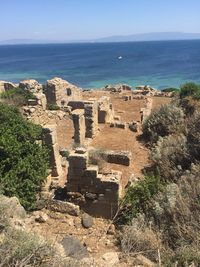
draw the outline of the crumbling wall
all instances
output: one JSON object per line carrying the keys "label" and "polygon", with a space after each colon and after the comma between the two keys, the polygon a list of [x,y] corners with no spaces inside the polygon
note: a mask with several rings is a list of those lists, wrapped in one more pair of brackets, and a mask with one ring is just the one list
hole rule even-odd
{"label": "crumbling wall", "polygon": [[129,166],[132,158],[132,153],[129,151],[119,151],[107,150],[102,152],[103,156],[104,159],[109,163],[119,164],[122,165]]}
{"label": "crumbling wall", "polygon": [[89,103],[85,103],[84,110],[85,108],[85,114],[86,132],[86,138],[92,138],[97,134],[98,130],[98,107],[97,102],[87,102]]}
{"label": "crumbling wall", "polygon": [[17,85],[14,84],[10,82],[4,81],[0,81],[0,93],[4,92],[11,89],[17,88]]}
{"label": "crumbling wall", "polygon": [[79,148],[72,152],[69,157],[68,179],[67,182],[67,190],[71,192],[77,192],[81,193],[84,197],[85,201],[80,203],[81,208],[87,212],[92,215],[98,216],[106,218],[112,218],[115,214],[117,210],[120,198],[122,193],[121,180],[121,172],[116,172],[114,171],[108,174],[99,174],[99,170],[97,165],[89,165],[88,160],[88,152],[84,149]]}
{"label": "crumbling wall", "polygon": [[84,146],[85,140],[85,135],[86,131],[85,122],[84,110],[80,109],[79,109],[72,111],[72,115],[74,127],[74,143],[80,146]]}
{"label": "crumbling wall", "polygon": [[102,96],[98,101],[98,123],[109,123],[113,121],[114,112],[112,104],[110,101],[110,98],[106,96]]}
{"label": "crumbling wall", "polygon": [[67,105],[69,101],[78,100],[82,98],[82,94],[80,89],[74,85],[60,78],[53,78],[55,79],[48,80],[46,85],[45,88],[45,92],[47,99],[48,104],[56,104],[61,107],[62,106]]}
{"label": "crumbling wall", "polygon": [[71,101],[67,104],[73,109],[71,110],[84,110],[85,124],[86,129],[85,130],[85,137],[88,138],[92,138],[97,134],[98,130],[98,105],[97,101],[88,101],[84,100],[86,101]]}
{"label": "crumbling wall", "polygon": [[47,127],[43,128],[43,140],[44,144],[48,147],[49,151],[50,159],[50,166],[51,170],[52,182],[58,182],[60,178],[61,178],[63,174],[62,165],[62,158],[59,152],[59,148],[57,140],[57,137],[56,126],[55,126],[49,125],[51,126],[45,126]]}

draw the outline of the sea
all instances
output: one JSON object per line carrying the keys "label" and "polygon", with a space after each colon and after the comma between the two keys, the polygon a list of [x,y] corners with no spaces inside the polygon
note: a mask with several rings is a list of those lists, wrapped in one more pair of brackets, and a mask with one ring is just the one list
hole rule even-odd
{"label": "sea", "polygon": [[54,77],[60,77],[85,89],[94,88],[101,88],[108,84],[126,83],[132,86],[143,85],[149,85],[158,89],[173,87],[178,87],[186,82],[192,81],[200,83],[200,40],[189,40],[185,41],[164,41],[113,43],[93,43],[71,44],[45,44],[23,45],[0,45],[0,80],[5,80],[17,83],[21,80],[26,79],[35,79],[42,83]]}

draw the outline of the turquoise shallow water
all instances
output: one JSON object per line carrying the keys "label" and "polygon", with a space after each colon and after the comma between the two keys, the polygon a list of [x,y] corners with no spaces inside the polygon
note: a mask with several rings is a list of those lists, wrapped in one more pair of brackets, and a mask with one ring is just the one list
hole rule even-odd
{"label": "turquoise shallow water", "polygon": [[126,83],[131,85],[148,84],[160,89],[171,86],[177,87],[187,81],[191,81],[200,82],[200,40],[196,41],[182,41],[148,42],[122,43],[92,44],[58,44],[36,45],[26,45],[0,46],[0,79],[18,82],[23,79],[32,78],[42,82],[55,76],[61,77],[84,88],[88,88],[92,87],[96,88],[104,86],[107,84],[122,83]]}

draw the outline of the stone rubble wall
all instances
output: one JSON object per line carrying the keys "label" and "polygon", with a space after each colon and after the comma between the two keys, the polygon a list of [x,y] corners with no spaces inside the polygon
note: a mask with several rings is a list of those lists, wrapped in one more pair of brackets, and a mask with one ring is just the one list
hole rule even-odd
{"label": "stone rubble wall", "polygon": [[51,169],[52,183],[53,181],[53,180],[58,182],[60,178],[61,178],[63,174],[62,163],[62,158],[59,152],[59,148],[57,138],[56,126],[50,125],[49,126],[45,126],[45,128],[43,128],[43,140],[44,144],[48,147],[50,155],[50,165]]}
{"label": "stone rubble wall", "polygon": [[72,115],[74,127],[74,143],[80,146],[84,146],[85,140],[85,136],[86,130],[85,121],[84,110],[80,109],[79,109],[72,111]]}
{"label": "stone rubble wall", "polygon": [[69,101],[78,100],[82,98],[82,93],[80,89],[74,85],[60,78],[57,78],[57,77],[47,81],[47,83],[45,87],[45,92],[47,99],[47,103],[50,104],[55,104],[61,107],[68,104]]}
{"label": "stone rubble wall", "polygon": [[121,195],[122,190],[121,183],[121,172],[114,172],[107,174],[100,174],[99,170],[97,165],[89,165],[88,160],[88,151],[84,150],[74,151],[70,154],[69,159],[69,163],[67,185],[67,190],[71,192],[78,192],[82,194],[85,198],[85,202],[81,204],[81,208],[92,215],[105,217],[106,218],[110,218],[114,216],[117,210],[118,206],[119,198]]}
{"label": "stone rubble wall", "polygon": [[17,85],[14,84],[10,82],[4,81],[0,81],[0,93],[4,92],[11,89],[17,88]]}
{"label": "stone rubble wall", "polygon": [[113,121],[114,113],[113,106],[112,108],[112,103],[110,101],[110,97],[104,96],[102,96],[98,101],[98,123],[109,123]]}
{"label": "stone rubble wall", "polygon": [[42,93],[43,91],[43,86],[35,80],[34,79],[30,79],[28,80],[24,80],[19,83],[19,88],[30,91],[30,92],[35,93]]}
{"label": "stone rubble wall", "polygon": [[128,151],[121,151],[105,150],[107,151],[103,151],[102,154],[103,158],[109,163],[119,164],[122,165],[129,166],[132,158],[132,153]]}
{"label": "stone rubble wall", "polygon": [[98,107],[97,102],[92,102],[90,103],[86,103],[84,108],[85,110],[85,114],[86,132],[86,138],[94,138],[98,131]]}

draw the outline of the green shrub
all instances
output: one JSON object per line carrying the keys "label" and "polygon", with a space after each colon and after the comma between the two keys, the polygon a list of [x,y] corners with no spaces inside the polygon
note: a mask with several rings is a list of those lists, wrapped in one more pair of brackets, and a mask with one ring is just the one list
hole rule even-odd
{"label": "green shrub", "polygon": [[183,98],[190,96],[195,97],[193,98],[199,99],[200,97],[200,85],[196,84],[192,82],[188,82],[190,83],[185,83],[185,84],[181,86],[180,91],[180,97]]}
{"label": "green shrub", "polygon": [[159,138],[159,139],[156,145],[152,150],[151,155],[151,157],[158,172],[161,178],[166,181],[177,181],[182,174],[183,174],[185,170],[190,169],[191,160],[187,147],[187,141],[186,137],[182,134],[178,134],[174,135],[171,135],[163,138]]}
{"label": "green shrub", "polygon": [[188,124],[187,129],[188,127],[187,139],[189,152],[193,161],[198,160],[200,160],[200,112],[196,111],[193,116],[193,118],[192,116],[188,122]]}
{"label": "green shrub", "polygon": [[200,266],[200,252],[198,247],[186,246],[184,246],[180,248],[177,251],[169,253],[165,253],[163,259],[163,263],[164,267],[179,266],[177,267]]}
{"label": "green shrub", "polygon": [[1,93],[0,96],[1,99],[8,100],[8,102],[13,102],[17,105],[24,105],[28,103],[28,99],[36,99],[35,95],[31,92],[30,91],[19,88],[14,88]]}
{"label": "green shrub", "polygon": [[179,93],[180,91],[180,89],[172,87],[168,88],[162,89],[162,92],[174,92]]}
{"label": "green shrub", "polygon": [[56,104],[48,104],[47,107],[48,110],[60,110],[60,107]]}
{"label": "green shrub", "polygon": [[37,193],[39,192],[42,184],[47,176],[48,160],[48,154],[45,148],[38,144],[36,141],[41,138],[42,128],[26,121],[17,109],[13,107],[4,104],[0,104],[0,186],[2,193],[8,196],[17,196],[22,204],[26,209],[30,209],[34,208]]}
{"label": "green shrub", "polygon": [[178,131],[183,127],[184,119],[184,113],[182,109],[172,104],[168,104],[170,105],[165,105],[161,106],[159,110],[154,111],[144,122],[142,129],[144,138],[151,143],[154,143],[158,141],[159,137],[162,137],[167,136]]}
{"label": "green shrub", "polygon": [[129,187],[123,199],[122,200],[122,209],[117,219],[117,223],[120,224],[126,224],[131,222],[133,218],[137,217],[138,214],[146,211],[148,206],[148,203],[153,196],[161,189],[163,185],[160,180],[159,176],[149,175],[150,176],[145,176],[144,180],[142,180],[138,182],[133,186]]}

